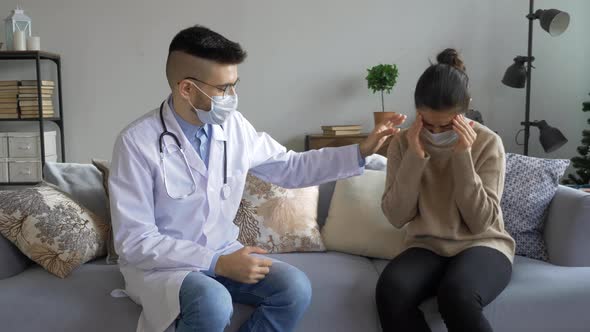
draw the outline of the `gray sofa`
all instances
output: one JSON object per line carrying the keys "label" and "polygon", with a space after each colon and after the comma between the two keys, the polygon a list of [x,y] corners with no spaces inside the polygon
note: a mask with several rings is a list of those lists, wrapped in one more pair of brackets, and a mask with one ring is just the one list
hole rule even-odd
{"label": "gray sofa", "polygon": [[[549,263],[516,256],[512,280],[505,291],[484,311],[497,332],[530,331],[590,331],[590,194],[561,186],[551,204],[547,220],[545,233],[550,259]],[[101,331],[118,332],[135,330],[141,308],[127,298],[110,298],[111,290],[124,287],[124,281],[116,266],[108,265],[101,259],[83,265],[65,279],[59,279],[32,263],[0,235],[0,331],[35,331],[86,332]],[[302,269],[309,277],[313,285],[313,300],[297,331],[306,332],[314,331],[365,332],[381,331],[374,299],[374,289],[380,273],[388,262],[334,252],[270,255]],[[433,331],[447,331],[437,312],[435,300],[425,301],[422,308]],[[321,223],[325,220],[334,183],[321,186],[319,217]],[[237,305],[229,331],[236,331],[252,311],[250,307]]]}

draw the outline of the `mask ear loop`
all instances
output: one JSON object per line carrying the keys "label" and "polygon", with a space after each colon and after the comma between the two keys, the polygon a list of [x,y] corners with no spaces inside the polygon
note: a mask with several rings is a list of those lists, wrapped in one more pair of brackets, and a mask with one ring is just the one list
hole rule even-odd
{"label": "mask ear loop", "polygon": [[[188,82],[196,88],[202,93],[206,96],[212,101],[210,102],[214,102],[214,100],[206,93],[193,82],[189,80],[187,80]],[[190,106],[195,110],[197,110],[197,109],[192,103],[190,99],[191,98],[188,98],[186,99]]]}
{"label": "mask ear loop", "polygon": [[214,101],[213,98],[206,93],[193,82],[191,81],[187,81],[191,84],[196,88],[202,93],[206,96],[212,101]]}

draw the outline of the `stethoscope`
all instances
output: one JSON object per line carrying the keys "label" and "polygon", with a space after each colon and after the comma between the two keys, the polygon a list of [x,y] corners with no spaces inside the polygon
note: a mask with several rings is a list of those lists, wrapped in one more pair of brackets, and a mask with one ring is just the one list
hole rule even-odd
{"label": "stethoscope", "polygon": [[[176,135],[168,130],[164,118],[163,113],[164,101],[161,105],[159,111],[160,118],[163,130],[159,137],[159,148],[162,164],[165,185],[168,196],[174,199],[183,199],[190,196],[196,192],[196,181],[187,159],[180,141]],[[165,154],[164,153],[164,138],[167,136],[171,137],[177,145],[182,155],[188,172],[192,180],[192,188],[190,192],[186,194],[176,195],[171,194],[168,188],[166,173],[166,169],[164,165]],[[223,199],[228,199],[231,193],[231,189],[227,181],[227,142],[223,141],[224,158],[223,175],[224,179],[221,194]]]}

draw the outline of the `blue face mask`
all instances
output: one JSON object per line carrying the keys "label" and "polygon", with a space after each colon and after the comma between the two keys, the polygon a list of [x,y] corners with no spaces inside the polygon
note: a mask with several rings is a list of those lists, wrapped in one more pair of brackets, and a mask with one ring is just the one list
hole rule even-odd
{"label": "blue face mask", "polygon": [[234,95],[228,95],[224,97],[220,96],[215,96],[211,97],[199,88],[195,83],[191,82],[192,85],[194,86],[211,100],[211,111],[205,111],[194,107],[189,98],[188,101],[200,120],[201,121],[206,124],[218,125],[222,125],[229,117],[231,113],[237,110],[238,104],[238,97],[234,90]]}

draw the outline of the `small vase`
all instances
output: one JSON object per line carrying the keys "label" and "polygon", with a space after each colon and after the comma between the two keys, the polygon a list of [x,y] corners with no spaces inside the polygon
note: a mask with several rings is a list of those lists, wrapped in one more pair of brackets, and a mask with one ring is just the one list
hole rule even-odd
{"label": "small vase", "polygon": [[397,113],[393,112],[374,112],[374,120],[375,126],[386,121],[390,118],[394,116]]}

